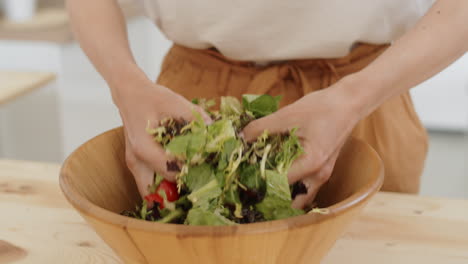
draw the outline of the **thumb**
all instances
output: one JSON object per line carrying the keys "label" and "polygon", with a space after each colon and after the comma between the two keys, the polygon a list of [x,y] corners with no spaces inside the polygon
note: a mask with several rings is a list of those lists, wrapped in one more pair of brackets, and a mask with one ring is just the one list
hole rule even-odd
{"label": "thumb", "polygon": [[266,130],[272,134],[280,133],[288,131],[288,127],[284,126],[284,122],[281,122],[280,118],[278,114],[275,113],[259,119],[251,122],[244,128],[242,132],[243,136],[246,141],[254,141],[258,137]]}

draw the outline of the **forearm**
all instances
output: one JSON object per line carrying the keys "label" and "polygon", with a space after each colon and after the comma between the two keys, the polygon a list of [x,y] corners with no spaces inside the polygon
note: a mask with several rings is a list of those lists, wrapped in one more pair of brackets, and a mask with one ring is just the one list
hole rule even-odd
{"label": "forearm", "polygon": [[125,88],[125,83],[126,79],[140,79],[143,81],[147,79],[145,75],[138,67],[130,51],[127,34],[125,21],[121,10],[116,0],[67,0],[67,8],[71,18],[71,22],[75,35],[84,51],[87,55],[97,70],[107,82],[111,88],[114,101],[118,101],[119,94],[124,92],[123,89],[130,89],[131,87]]}
{"label": "forearm", "polygon": [[356,99],[358,110],[362,118],[370,113],[386,100],[401,93],[422,82],[444,69],[454,61],[468,51],[468,27],[466,18],[468,17],[468,0],[439,0],[416,25],[416,26],[399,39],[378,58],[366,68],[346,80],[352,87],[347,92]]}

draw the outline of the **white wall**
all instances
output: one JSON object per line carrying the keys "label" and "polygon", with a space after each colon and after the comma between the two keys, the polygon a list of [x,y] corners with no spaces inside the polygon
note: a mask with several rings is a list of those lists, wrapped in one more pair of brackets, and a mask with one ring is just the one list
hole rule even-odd
{"label": "white wall", "polygon": [[416,109],[426,127],[430,129],[441,130],[468,131],[468,53],[443,71],[432,78],[412,89],[412,94]]}

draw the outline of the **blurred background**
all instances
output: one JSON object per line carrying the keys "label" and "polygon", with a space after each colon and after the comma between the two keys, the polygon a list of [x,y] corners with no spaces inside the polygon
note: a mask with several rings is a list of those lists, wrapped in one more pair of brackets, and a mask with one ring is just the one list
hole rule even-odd
{"label": "blurred background", "polygon": [[[113,104],[106,84],[94,69],[73,37],[69,27],[68,17],[64,8],[63,0],[0,0],[0,158],[9,159],[32,160],[48,162],[61,162],[76,148],[85,141],[106,130],[121,125],[117,109]],[[468,55],[468,53],[442,72],[412,90],[413,98],[417,111],[430,133],[430,150],[423,178],[421,191],[423,195],[468,199]],[[120,1],[126,16],[131,46],[137,61],[151,79],[155,79],[159,71],[162,59],[170,44],[151,22],[144,17],[135,0]]]}

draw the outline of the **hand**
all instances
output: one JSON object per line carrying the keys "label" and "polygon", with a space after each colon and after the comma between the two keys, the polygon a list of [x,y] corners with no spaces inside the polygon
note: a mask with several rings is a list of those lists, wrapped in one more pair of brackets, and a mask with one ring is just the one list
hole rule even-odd
{"label": "hand", "polygon": [[302,208],[312,202],[322,184],[328,180],[333,170],[335,162],[342,146],[359,120],[357,111],[353,110],[348,95],[341,90],[343,84],[339,83],[326,89],[311,93],[292,104],[281,109],[275,113],[250,123],[243,131],[245,138],[249,141],[253,140],[266,129],[271,133],[278,133],[288,131],[293,128],[298,128],[297,134],[304,149],[305,153],[294,162],[288,174],[290,184],[302,180],[308,191],[307,194],[298,195],[293,202],[293,207]]}
{"label": "hand", "polygon": [[193,119],[193,109],[201,113],[206,122],[210,122],[209,116],[200,108],[169,89],[160,85],[155,84],[148,80],[127,83],[120,91],[126,91],[120,93],[117,102],[122,120],[123,120],[126,144],[126,159],[127,165],[134,176],[139,191],[142,197],[148,195],[148,188],[153,182],[153,178],[154,172],[158,172],[168,180],[175,181],[175,172],[168,172],[166,162],[170,160],[163,148],[153,140],[152,136],[147,133],[145,128],[148,124],[152,127],[158,126],[161,119],[169,117],[177,118],[181,118],[189,121]]}

